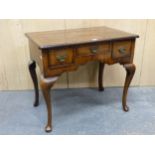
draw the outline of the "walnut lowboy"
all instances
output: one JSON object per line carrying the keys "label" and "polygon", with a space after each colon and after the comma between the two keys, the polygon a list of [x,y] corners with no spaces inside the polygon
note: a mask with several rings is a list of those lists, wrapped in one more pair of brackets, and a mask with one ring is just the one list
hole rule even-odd
{"label": "walnut lowboy", "polygon": [[29,64],[29,68],[30,74],[32,78],[35,90],[35,99],[34,106],[38,106],[39,100],[38,81],[35,69],[37,63],[40,69],[41,73],[41,78],[40,83],[47,107],[47,123],[45,131],[50,132],[52,129],[52,111],[50,94],[50,90],[60,75],[65,72],[72,71],[76,70],[79,66],[91,61],[98,61],[99,63],[98,85],[100,91],[104,90],[103,83],[102,81],[103,77],[104,65],[107,64],[111,65],[117,63],[123,65],[126,70],[126,77],[125,81],[123,94],[122,101],[123,110],[128,111],[129,109],[126,103],[128,89],[135,72],[135,64],[134,66],[133,61],[135,42],[136,38],[138,38],[138,35],[136,35],[113,29],[106,27],[95,27],[93,28],[87,28],[66,30],[62,30],[45,32],[41,32],[27,33],[26,35],[29,39],[30,54],[31,60]]}

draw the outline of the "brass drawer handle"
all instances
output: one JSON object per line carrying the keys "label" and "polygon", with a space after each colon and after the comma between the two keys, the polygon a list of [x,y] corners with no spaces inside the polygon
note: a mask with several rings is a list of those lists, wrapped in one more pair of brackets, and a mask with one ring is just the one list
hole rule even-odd
{"label": "brass drawer handle", "polygon": [[91,53],[96,54],[98,52],[98,48],[97,47],[93,47],[91,48],[90,49]]}
{"label": "brass drawer handle", "polygon": [[119,52],[122,54],[125,54],[126,53],[126,49],[124,47],[120,47],[122,48],[119,48]]}
{"label": "brass drawer handle", "polygon": [[60,55],[62,56],[58,56],[56,57],[59,62],[64,62],[65,61],[67,56],[65,55]]}

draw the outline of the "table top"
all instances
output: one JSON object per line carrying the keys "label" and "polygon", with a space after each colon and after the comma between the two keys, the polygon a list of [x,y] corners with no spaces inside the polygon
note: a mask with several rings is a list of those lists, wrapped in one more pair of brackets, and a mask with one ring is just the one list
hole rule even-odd
{"label": "table top", "polygon": [[48,48],[64,46],[80,44],[97,42],[104,41],[120,40],[125,39],[135,38],[139,37],[138,35],[129,33],[114,29],[103,26],[102,27],[98,27],[84,28],[76,29],[58,30],[54,31],[36,32],[26,33],[26,36],[36,44],[40,49],[44,49]]}

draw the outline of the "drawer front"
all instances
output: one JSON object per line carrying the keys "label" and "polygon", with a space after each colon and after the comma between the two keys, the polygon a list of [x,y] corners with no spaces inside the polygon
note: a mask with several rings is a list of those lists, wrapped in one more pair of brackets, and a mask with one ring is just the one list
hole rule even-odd
{"label": "drawer front", "polygon": [[117,41],[119,42],[114,42],[113,44],[112,57],[117,59],[118,58],[126,57],[130,57],[132,49],[132,42],[130,41]]}
{"label": "drawer front", "polygon": [[49,54],[48,59],[49,57],[49,61],[48,61],[50,66],[52,67],[56,67],[61,66],[68,65],[73,63],[73,52],[72,48],[65,48],[61,49],[55,49],[50,51]]}
{"label": "drawer front", "polygon": [[78,48],[77,49],[77,56],[86,56],[95,55],[110,51],[110,47],[108,43],[101,43],[103,44],[98,44],[88,45],[84,45]]}

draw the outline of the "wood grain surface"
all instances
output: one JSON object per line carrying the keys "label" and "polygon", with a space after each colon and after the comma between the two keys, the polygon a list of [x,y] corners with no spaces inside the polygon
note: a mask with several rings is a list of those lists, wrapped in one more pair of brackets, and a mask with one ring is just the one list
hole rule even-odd
{"label": "wood grain surface", "polygon": [[117,30],[103,26],[101,27],[83,28],[76,29],[60,30],[54,31],[38,32],[30,33],[26,33],[26,35],[29,39],[34,41],[39,48],[43,49],[56,47],[72,45],[85,43],[89,43],[101,41],[117,40],[121,39],[130,38],[135,38],[139,36],[135,34],[128,33],[122,32],[124,31]]}

